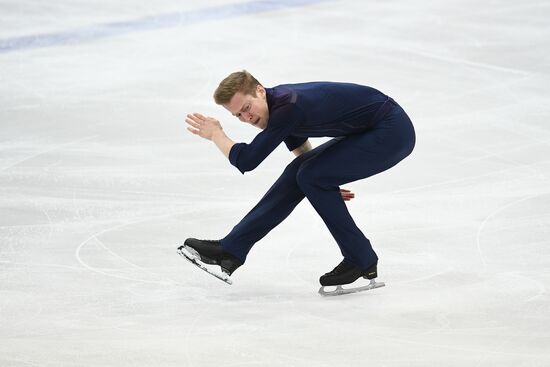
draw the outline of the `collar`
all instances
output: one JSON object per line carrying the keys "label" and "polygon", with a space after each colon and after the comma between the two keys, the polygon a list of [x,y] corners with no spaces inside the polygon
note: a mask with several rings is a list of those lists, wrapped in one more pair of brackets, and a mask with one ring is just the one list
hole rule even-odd
{"label": "collar", "polygon": [[273,88],[268,88],[264,87],[264,88],[266,91],[266,98],[268,106],[268,111],[272,112],[271,111],[273,102],[273,96],[274,92]]}

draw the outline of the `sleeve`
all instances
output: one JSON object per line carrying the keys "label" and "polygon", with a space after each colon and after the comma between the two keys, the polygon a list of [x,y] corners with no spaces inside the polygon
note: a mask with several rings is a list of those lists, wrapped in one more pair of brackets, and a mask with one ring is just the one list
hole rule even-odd
{"label": "sleeve", "polygon": [[284,143],[285,143],[289,151],[292,151],[301,146],[306,142],[308,138],[306,137],[302,137],[290,135],[284,139]]}
{"label": "sleeve", "polygon": [[257,135],[250,144],[242,143],[238,143],[233,145],[230,151],[229,156],[230,163],[236,167],[243,174],[254,169],[282,142],[289,136],[297,124],[303,120],[303,115],[297,106],[293,104],[289,104],[275,110],[270,117],[267,128]]}

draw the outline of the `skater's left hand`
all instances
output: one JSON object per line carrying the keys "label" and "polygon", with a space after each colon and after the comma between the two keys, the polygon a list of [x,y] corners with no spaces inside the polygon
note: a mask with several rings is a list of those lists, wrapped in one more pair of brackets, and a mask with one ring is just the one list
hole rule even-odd
{"label": "skater's left hand", "polygon": [[355,197],[355,194],[350,191],[351,190],[344,189],[340,189],[340,192],[343,200],[345,201],[349,201]]}

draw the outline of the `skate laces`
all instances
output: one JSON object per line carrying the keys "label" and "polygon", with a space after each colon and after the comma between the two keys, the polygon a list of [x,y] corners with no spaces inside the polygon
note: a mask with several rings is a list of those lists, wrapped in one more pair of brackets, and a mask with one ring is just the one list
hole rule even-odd
{"label": "skate laces", "polygon": [[328,273],[330,275],[337,274],[346,270],[350,267],[344,259],[340,264],[335,267],[332,271]]}

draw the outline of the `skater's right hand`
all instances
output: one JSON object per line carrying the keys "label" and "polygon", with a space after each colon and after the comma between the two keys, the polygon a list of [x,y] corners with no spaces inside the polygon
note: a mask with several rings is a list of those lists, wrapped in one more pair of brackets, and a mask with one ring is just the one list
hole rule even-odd
{"label": "skater's right hand", "polygon": [[223,129],[219,121],[211,117],[204,116],[199,113],[195,113],[191,114],[188,114],[185,120],[190,126],[186,128],[192,133],[206,139],[211,140],[214,133]]}

